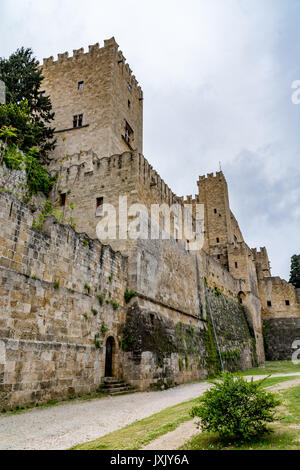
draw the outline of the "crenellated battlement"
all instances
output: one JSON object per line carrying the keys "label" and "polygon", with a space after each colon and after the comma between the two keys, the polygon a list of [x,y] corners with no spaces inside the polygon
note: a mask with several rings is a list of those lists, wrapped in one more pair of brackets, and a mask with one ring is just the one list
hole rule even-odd
{"label": "crenellated battlement", "polygon": [[43,59],[43,69],[57,65],[66,64],[72,65],[80,60],[90,60],[88,59],[96,60],[100,56],[110,51],[115,55],[118,65],[122,70],[124,77],[132,88],[140,94],[141,100],[143,97],[142,89],[139,85],[137,80],[125,58],[122,52],[118,50],[119,46],[113,36],[112,38],[104,41],[104,46],[101,48],[99,43],[89,46],[87,53],[82,46],[82,48],[73,50],[73,55],[69,55],[68,51],[62,53],[58,53],[56,61],[53,56]]}
{"label": "crenellated battlement", "polygon": [[206,180],[210,180],[221,179],[225,180],[224,175],[222,171],[221,171],[214,173],[210,173],[206,175],[199,176],[199,182],[202,182]]}

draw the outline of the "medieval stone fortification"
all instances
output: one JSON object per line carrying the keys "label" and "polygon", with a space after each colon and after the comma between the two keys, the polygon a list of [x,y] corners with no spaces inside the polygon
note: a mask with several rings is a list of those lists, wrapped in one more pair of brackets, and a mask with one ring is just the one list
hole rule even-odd
{"label": "medieval stone fortification", "polygon": [[[84,393],[95,392],[107,375],[122,379],[139,389],[167,386],[207,377],[221,370],[247,369],[269,358],[291,358],[293,340],[299,335],[300,309],[299,289],[276,277],[272,277],[266,248],[250,249],[244,240],[236,220],[230,209],[227,184],[222,172],[199,177],[197,196],[176,196],[142,154],[143,134],[143,93],[113,38],[104,42],[104,47],[91,46],[88,53],[77,49],[70,58],[66,53],[43,60],[44,83],[42,92],[50,95],[55,113],[57,148],[50,157],[49,169],[59,174],[50,199],[63,213],[63,222],[72,217],[76,222],[76,230],[66,223],[60,223],[52,216],[47,218],[42,230],[33,227],[37,204],[25,205],[20,199],[20,185],[26,177],[22,172],[9,173],[4,167],[0,168],[0,185],[5,189],[0,194],[0,406],[4,408],[37,403]],[[143,204],[150,209],[151,204],[204,204],[205,238],[203,249],[196,251],[189,250],[189,240],[177,240],[176,215],[172,216],[170,228],[171,238],[151,240],[118,238],[107,241],[96,239],[96,227],[102,215],[101,205],[108,203],[118,206],[120,196],[127,196],[129,204]],[[161,234],[165,229],[165,220],[162,216],[158,222]]]}

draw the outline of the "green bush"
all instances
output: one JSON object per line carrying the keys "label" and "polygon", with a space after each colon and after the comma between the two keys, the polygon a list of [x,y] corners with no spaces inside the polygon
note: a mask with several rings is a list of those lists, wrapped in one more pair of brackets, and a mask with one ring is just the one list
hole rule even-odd
{"label": "green bush", "polygon": [[275,408],[280,404],[275,395],[260,388],[263,381],[254,383],[253,381],[247,382],[242,376],[235,376],[229,373],[223,373],[220,381],[214,383],[213,388],[207,391],[200,400],[200,405],[192,408],[191,416],[200,418],[200,426],[203,431],[218,432],[221,438],[234,438],[238,440],[247,440],[264,434],[270,432],[266,424],[274,421],[275,417]]}

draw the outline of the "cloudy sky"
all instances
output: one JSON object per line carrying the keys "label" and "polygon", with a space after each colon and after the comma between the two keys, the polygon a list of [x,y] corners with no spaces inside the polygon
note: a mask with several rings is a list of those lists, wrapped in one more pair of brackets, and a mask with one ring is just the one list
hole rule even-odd
{"label": "cloudy sky", "polygon": [[92,44],[114,36],[144,90],[144,154],[177,195],[195,194],[198,176],[218,170],[220,162],[228,182],[232,209],[238,219],[246,240],[251,247],[267,246],[271,262],[273,275],[289,278],[290,256],[300,251],[300,106],[292,103],[292,82],[300,79],[300,0],[119,0],[0,0],[0,56],[7,56],[20,46],[31,47],[39,59]]}

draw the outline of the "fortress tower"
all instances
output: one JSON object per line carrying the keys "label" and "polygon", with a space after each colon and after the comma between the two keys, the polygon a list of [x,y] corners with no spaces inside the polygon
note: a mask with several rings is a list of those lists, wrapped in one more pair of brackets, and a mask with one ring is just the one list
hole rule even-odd
{"label": "fortress tower", "polygon": [[68,52],[59,55],[56,62],[53,57],[43,60],[43,73],[44,77],[42,93],[50,96],[55,116],[54,125],[56,129],[57,146],[55,152],[51,154],[52,165],[55,169],[55,160],[71,154],[92,149],[100,157],[106,157],[128,151],[136,151],[142,154],[143,148],[143,93],[117,44],[114,38],[104,41],[104,47],[100,48],[98,43],[89,47],[89,52],[85,54],[83,48],[73,51],[73,56],[69,57]]}

